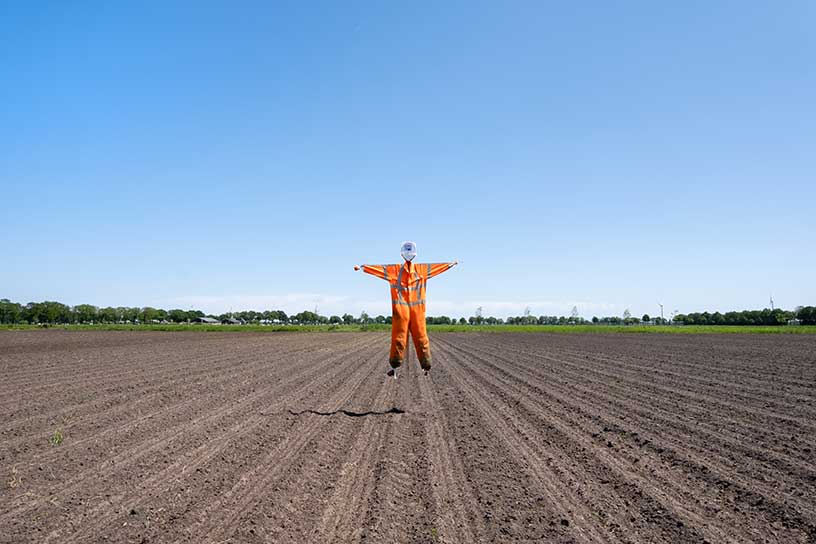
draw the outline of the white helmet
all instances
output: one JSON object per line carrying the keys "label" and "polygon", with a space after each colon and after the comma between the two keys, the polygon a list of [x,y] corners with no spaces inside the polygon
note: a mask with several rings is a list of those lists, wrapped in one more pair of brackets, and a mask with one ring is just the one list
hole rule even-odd
{"label": "white helmet", "polygon": [[411,241],[404,241],[401,247],[401,255],[405,261],[412,261],[416,256],[416,244]]}

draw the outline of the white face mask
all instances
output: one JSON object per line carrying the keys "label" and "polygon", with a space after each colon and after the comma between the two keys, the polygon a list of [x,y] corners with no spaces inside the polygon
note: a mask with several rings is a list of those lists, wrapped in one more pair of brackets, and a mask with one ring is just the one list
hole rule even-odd
{"label": "white face mask", "polygon": [[402,244],[401,249],[401,255],[405,261],[411,261],[415,258],[416,254],[416,246],[414,242],[407,241]]}

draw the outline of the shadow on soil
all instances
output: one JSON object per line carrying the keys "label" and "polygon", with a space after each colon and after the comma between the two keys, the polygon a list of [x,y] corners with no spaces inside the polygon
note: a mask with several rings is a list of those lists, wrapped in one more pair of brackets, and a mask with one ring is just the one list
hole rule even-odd
{"label": "shadow on soil", "polygon": [[357,412],[341,409],[329,412],[324,412],[308,409],[296,412],[290,409],[288,411],[291,415],[298,416],[305,414],[312,414],[320,416],[331,416],[341,414],[350,417],[357,417],[378,416],[394,414],[402,414],[406,412],[393,406],[391,409],[384,411],[377,411]]}

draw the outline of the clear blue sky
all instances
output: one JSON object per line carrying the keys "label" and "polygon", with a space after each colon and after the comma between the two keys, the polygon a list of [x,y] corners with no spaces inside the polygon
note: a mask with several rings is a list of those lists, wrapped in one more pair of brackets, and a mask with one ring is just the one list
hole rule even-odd
{"label": "clear blue sky", "polygon": [[391,311],[386,284],[351,270],[355,263],[398,262],[401,241],[417,241],[420,261],[463,260],[462,266],[431,281],[428,313],[470,316],[479,304],[487,315],[519,315],[528,304],[534,314],[568,314],[574,304],[585,317],[660,311],[726,310],[765,307],[771,292],[781,307],[816,303],[816,65],[816,5],[812,2],[466,2],[195,2],[1,3],[0,17],[0,296],[23,302],[48,299],[77,304],[200,307],[206,311],[319,308],[320,313]]}

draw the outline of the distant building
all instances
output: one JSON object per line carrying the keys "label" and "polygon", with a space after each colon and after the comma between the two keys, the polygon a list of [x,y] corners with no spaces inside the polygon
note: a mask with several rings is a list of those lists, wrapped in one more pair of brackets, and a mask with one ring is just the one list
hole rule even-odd
{"label": "distant building", "polygon": [[209,317],[199,317],[195,319],[196,324],[197,323],[212,324],[220,324],[220,322],[216,319]]}
{"label": "distant building", "polygon": [[241,325],[245,324],[242,320],[231,317],[229,317],[224,319],[220,322],[223,324],[230,325]]}
{"label": "distant building", "polygon": [[801,320],[797,319],[798,318],[794,318],[789,320],[788,320],[787,324],[790,326],[797,326],[801,325]]}

